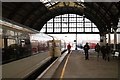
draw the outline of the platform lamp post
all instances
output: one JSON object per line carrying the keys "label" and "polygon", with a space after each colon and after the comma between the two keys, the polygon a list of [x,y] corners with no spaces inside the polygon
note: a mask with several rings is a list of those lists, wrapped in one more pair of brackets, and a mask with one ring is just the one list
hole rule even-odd
{"label": "platform lamp post", "polygon": [[109,29],[107,29],[108,37],[107,39],[109,40],[107,40],[109,45],[111,44],[111,38],[110,31],[111,33],[111,28]]}
{"label": "platform lamp post", "polygon": [[64,38],[66,44],[65,47],[67,47],[67,36],[65,36],[65,40]]}
{"label": "platform lamp post", "polygon": [[65,41],[67,41],[67,38],[66,40],[67,36],[65,36]]}
{"label": "platform lamp post", "polygon": [[76,35],[76,45],[75,50],[77,50],[77,32]]}
{"label": "platform lamp post", "polygon": [[117,32],[116,34],[117,27],[113,25],[112,27],[114,32],[114,50],[116,50],[117,38]]}

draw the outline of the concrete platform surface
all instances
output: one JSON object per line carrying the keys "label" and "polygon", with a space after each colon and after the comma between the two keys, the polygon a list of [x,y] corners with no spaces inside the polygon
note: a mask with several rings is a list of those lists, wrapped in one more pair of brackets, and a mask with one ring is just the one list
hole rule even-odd
{"label": "concrete platform surface", "polygon": [[82,54],[81,51],[72,51],[72,52],[68,60],[67,65],[65,69],[64,75],[63,78],[118,78],[118,66],[119,68],[118,64],[118,60],[116,59],[111,58],[111,60],[109,62],[102,59],[102,57],[99,58],[99,60],[97,60],[96,55],[95,53],[91,53],[89,57],[89,60],[85,60],[83,52]]}

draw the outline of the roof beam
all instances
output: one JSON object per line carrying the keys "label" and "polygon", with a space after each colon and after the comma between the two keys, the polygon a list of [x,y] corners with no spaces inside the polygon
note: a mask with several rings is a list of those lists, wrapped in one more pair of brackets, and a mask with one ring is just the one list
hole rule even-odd
{"label": "roof beam", "polygon": [[25,3],[21,3],[18,5],[17,6],[14,10],[13,8],[13,12],[12,10],[8,17],[8,19],[12,19],[15,14],[22,8]]}
{"label": "roof beam", "polygon": [[[108,26],[112,24],[111,23],[112,19],[114,19],[114,15],[111,13],[110,9],[107,9],[102,3],[101,5],[98,6],[102,6],[101,7],[110,17],[111,18]],[[113,6],[113,5],[112,4],[112,6]],[[112,7],[111,6],[111,8],[112,8]]]}
{"label": "roof beam", "polygon": [[[90,3],[85,3],[86,4],[87,10],[88,8],[92,8],[94,12],[95,11],[96,12],[96,16],[95,16],[95,13],[93,14],[93,17],[95,17],[98,20],[99,18],[98,25],[101,22],[100,26],[102,26],[102,27],[106,25],[104,24],[106,22],[107,23],[107,21],[106,18],[103,17],[102,13],[100,12],[100,9],[101,7],[100,7],[97,9],[96,6],[95,7],[90,5]],[[88,13],[92,15],[91,13]],[[102,19],[104,20],[102,21]],[[106,30],[105,28],[104,30]],[[99,30],[102,31],[102,30]],[[93,4],[94,5],[94,4]],[[99,14],[98,13],[99,13]],[[98,15],[97,14],[98,14]],[[99,15],[99,16],[98,15]],[[101,28],[100,28],[101,29]]]}
{"label": "roof beam", "polygon": [[[31,16],[29,15],[35,14],[33,13],[41,7],[41,5],[34,7],[30,12],[29,11],[25,17],[24,16],[21,22],[21,24],[24,24],[26,20]],[[31,4],[31,6],[35,6],[33,5]]]}

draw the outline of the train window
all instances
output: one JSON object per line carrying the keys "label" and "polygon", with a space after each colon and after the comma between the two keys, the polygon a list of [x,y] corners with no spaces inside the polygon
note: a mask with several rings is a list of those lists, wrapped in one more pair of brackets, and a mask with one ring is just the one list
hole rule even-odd
{"label": "train window", "polygon": [[18,33],[16,32],[13,34],[18,37]]}
{"label": "train window", "polygon": [[[0,43],[2,43],[2,28],[0,26]],[[0,48],[2,48],[2,44],[0,44]]]}
{"label": "train window", "polygon": [[18,32],[18,36],[21,36],[22,33],[20,32]]}
{"label": "train window", "polygon": [[13,36],[14,36],[14,31],[10,31],[10,35]]}
{"label": "train window", "polygon": [[10,30],[7,30],[6,35],[10,37],[13,36],[14,36],[14,31]]}
{"label": "train window", "polygon": [[49,47],[53,47],[53,44],[49,42]]}
{"label": "train window", "polygon": [[4,47],[4,39],[2,39],[2,45],[1,45],[3,49]]}
{"label": "train window", "polygon": [[[0,43],[2,43],[2,38],[0,38]],[[0,44],[0,48],[2,48],[2,44]]]}
{"label": "train window", "polygon": [[0,26],[0,37],[2,34],[2,28]]}
{"label": "train window", "polygon": [[13,39],[8,39],[8,46],[12,45],[10,44],[15,44],[15,40]]}

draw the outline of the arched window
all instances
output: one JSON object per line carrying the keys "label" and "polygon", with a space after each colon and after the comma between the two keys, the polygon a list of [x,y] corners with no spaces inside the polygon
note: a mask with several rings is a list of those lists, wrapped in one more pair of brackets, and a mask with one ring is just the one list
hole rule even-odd
{"label": "arched window", "polygon": [[81,16],[74,14],[63,14],[65,15],[61,15],[54,17],[56,18],[53,18],[46,23],[43,27],[40,32],[47,32],[45,33],[55,32],[59,33],[60,31],[60,33],[64,32],[68,33],[66,32],[99,32],[99,31],[95,24],[93,23],[88,19],[82,16]]}

